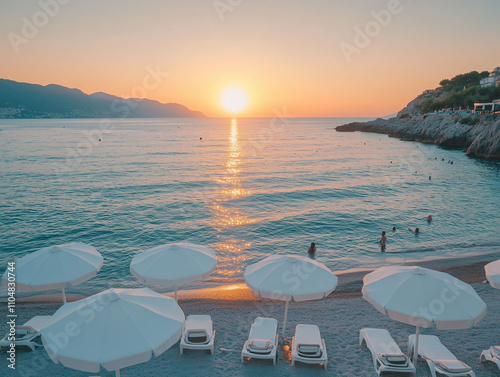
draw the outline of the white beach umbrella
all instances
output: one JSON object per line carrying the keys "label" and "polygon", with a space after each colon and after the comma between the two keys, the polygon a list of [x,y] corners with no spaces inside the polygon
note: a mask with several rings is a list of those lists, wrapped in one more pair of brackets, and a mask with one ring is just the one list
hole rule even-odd
{"label": "white beach umbrella", "polygon": [[286,326],[288,306],[292,299],[297,302],[304,301],[321,299],[329,295],[336,287],[338,282],[337,278],[328,267],[321,263],[306,257],[291,255],[273,255],[247,267],[244,276],[247,285],[260,297],[286,301],[284,321],[282,335],[284,336]]}
{"label": "white beach umbrella", "polygon": [[[70,243],[68,244],[51,246],[43,248],[27,255],[16,261],[15,267],[16,281],[16,288],[19,290],[32,291],[41,291],[55,289],[62,290],[63,302],[66,303],[65,289],[68,284],[75,286],[86,281],[95,276],[103,264],[103,256],[93,247],[83,243]],[[7,281],[7,270],[3,276],[3,283]]]}
{"label": "white beach umbrella", "polygon": [[434,325],[439,329],[464,329],[472,327],[480,321],[486,314],[486,305],[477,294],[471,286],[448,274],[441,272],[415,266],[390,266],[379,268],[364,277],[363,298],[374,306],[377,310],[393,319],[416,327],[416,339],[413,360],[417,360],[419,332],[421,327],[428,328]]}
{"label": "white beach umbrella", "polygon": [[132,260],[130,267],[130,271],[138,280],[147,284],[164,286],[169,287],[173,286],[175,290],[175,299],[177,302],[177,286],[206,278],[215,270],[217,262],[216,254],[213,250],[203,246],[190,243],[173,243],[159,246],[142,253],[136,255]]}
{"label": "white beach umbrella", "polygon": [[148,361],[153,355],[157,357],[177,342],[180,338],[185,317],[183,312],[173,299],[166,297],[147,288],[140,289],[111,289],[81,300],[63,305],[53,316],[46,327],[41,330],[42,342],[48,354],[53,361],[70,368],[91,373],[98,373],[101,367],[109,371],[115,371],[116,376],[120,375],[119,369]]}
{"label": "white beach umbrella", "polygon": [[493,288],[500,289],[500,260],[497,260],[486,265],[485,267],[485,271],[486,277],[490,284]]}

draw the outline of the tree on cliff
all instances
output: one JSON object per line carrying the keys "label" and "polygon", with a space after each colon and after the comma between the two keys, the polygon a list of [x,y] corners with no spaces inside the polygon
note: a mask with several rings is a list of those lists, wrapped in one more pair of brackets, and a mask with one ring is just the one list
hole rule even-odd
{"label": "tree on cliff", "polygon": [[447,91],[451,90],[455,87],[472,86],[478,85],[481,79],[489,76],[489,71],[484,71],[480,73],[476,71],[471,72],[457,75],[451,79],[445,79],[440,82],[440,85]]}
{"label": "tree on cliff", "polygon": [[445,108],[472,108],[474,104],[478,102],[490,102],[496,99],[500,98],[500,87],[490,87],[482,88],[480,85],[480,79],[490,76],[488,71],[479,72],[473,71],[471,72],[457,75],[451,79],[445,79],[440,82],[441,87],[435,90],[430,97],[420,102],[419,111],[422,114],[428,113]]}
{"label": "tree on cliff", "polygon": [[496,99],[500,98],[500,87],[490,87],[482,88],[479,86],[475,85],[463,90],[457,88],[451,89],[445,97],[439,100],[431,98],[425,101],[420,109],[420,113],[424,114],[445,108],[451,107],[452,108],[468,108],[466,107],[472,108],[475,102],[491,102]]}

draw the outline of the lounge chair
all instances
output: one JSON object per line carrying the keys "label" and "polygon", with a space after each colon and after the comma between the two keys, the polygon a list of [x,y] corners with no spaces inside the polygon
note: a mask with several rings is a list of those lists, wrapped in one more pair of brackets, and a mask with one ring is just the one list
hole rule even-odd
{"label": "lounge chair", "polygon": [[488,349],[489,350],[485,350],[481,353],[480,357],[480,361],[483,362],[486,360],[490,361],[496,364],[500,370],[500,346],[493,346]]}
{"label": "lounge chair", "polygon": [[315,325],[305,325],[301,324],[296,326],[295,334],[292,339],[291,350],[291,365],[294,366],[296,361],[311,364],[323,364],[326,370],[328,361],[326,346],[324,341],[321,337],[319,328]]}
{"label": "lounge chair", "polygon": [[209,350],[212,355],[214,352],[214,346],[215,330],[213,330],[213,324],[210,315],[189,315],[186,319],[184,325],[180,345],[180,354],[183,354],[184,349],[201,350]]}
{"label": "lounge chair", "polygon": [[[427,361],[432,377],[436,377],[436,372],[451,377],[467,377],[465,376],[475,377],[475,374],[470,366],[458,360],[440,341],[438,337],[430,335],[420,335],[418,349],[418,354]],[[409,353],[412,354],[414,349],[415,335],[409,335]]]}
{"label": "lounge chair", "polygon": [[51,316],[35,316],[23,325],[19,326],[15,326],[15,340],[8,340],[11,334],[7,333],[4,338],[0,342],[0,347],[10,347],[10,344],[14,343],[16,347],[24,346],[28,347],[33,351],[38,347],[43,346],[36,341],[40,336],[40,331],[51,318]]}
{"label": "lounge chair", "polygon": [[245,343],[241,355],[241,362],[243,363],[245,357],[263,359],[271,359],[274,365],[276,364],[278,340],[277,327],[277,319],[257,317],[251,327],[248,339]]}
{"label": "lounge chair", "polygon": [[360,330],[360,346],[365,344],[371,353],[372,355],[374,367],[378,375],[385,372],[394,372],[414,374],[416,373],[415,367],[406,355],[402,353],[399,347],[394,341],[390,334],[387,330],[383,329],[364,328]]}

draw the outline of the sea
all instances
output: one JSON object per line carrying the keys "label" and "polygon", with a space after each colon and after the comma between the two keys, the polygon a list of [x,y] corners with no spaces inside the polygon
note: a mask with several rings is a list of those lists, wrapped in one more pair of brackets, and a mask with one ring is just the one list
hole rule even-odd
{"label": "sea", "polygon": [[[500,249],[500,163],[467,157],[463,150],[448,150],[433,145],[402,141],[382,134],[337,132],[334,127],[366,118],[293,118],[279,113],[275,118],[229,118],[0,120],[0,267],[5,270],[8,263],[44,247],[74,242],[84,242],[96,248],[104,256],[104,264],[97,276],[82,284],[66,289],[69,294],[92,294],[110,287],[142,287],[130,273],[130,263],[134,255],[163,244],[186,241],[207,246],[217,252],[218,264],[216,271],[206,280],[189,284],[186,288],[209,287],[242,282],[246,267],[270,255],[287,254],[307,256],[308,247],[315,241],[317,249],[315,258],[336,272],[429,259],[478,255]],[[382,230],[386,232],[387,248],[382,252],[379,242]],[[409,230],[419,227],[419,235]]]}

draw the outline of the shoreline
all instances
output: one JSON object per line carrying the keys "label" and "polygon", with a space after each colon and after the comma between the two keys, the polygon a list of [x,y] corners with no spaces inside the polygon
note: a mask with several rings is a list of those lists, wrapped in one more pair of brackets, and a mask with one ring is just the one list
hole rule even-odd
{"label": "shoreline", "polygon": [[470,124],[471,116],[426,114],[407,118],[394,118],[386,119],[378,118],[374,120],[365,122],[354,122],[335,127],[336,132],[353,132],[357,131],[375,133],[386,134],[390,137],[398,138],[404,141],[413,141],[430,144],[453,149],[462,149],[470,157],[475,157],[487,160],[500,161],[500,116],[486,115],[475,116],[478,120],[478,124]]}
{"label": "shoreline", "polygon": [[[440,257],[417,261],[408,261],[404,263],[388,263],[384,265],[415,265],[448,273],[470,284],[475,283],[481,283],[486,280],[484,266],[488,263],[500,259],[500,251],[491,251],[493,252],[478,255],[455,257]],[[261,299],[245,284],[244,280],[240,279],[229,284],[223,284],[211,287],[184,289],[178,289],[178,300],[205,300],[225,302],[238,301],[255,301],[259,300],[272,302],[275,300]],[[361,297],[361,290],[363,283],[363,277],[380,266],[370,268],[359,268],[333,272],[339,278],[337,287],[325,300],[348,299]],[[17,303],[47,303],[53,304],[61,302],[61,293],[35,294],[26,297],[17,297]],[[67,302],[73,302],[88,296],[82,295],[67,295]],[[174,297],[174,291],[161,293],[168,297]],[[0,302],[6,302],[6,298],[2,297]]]}

